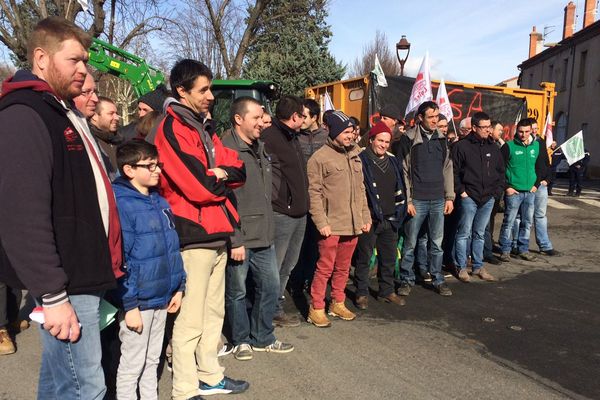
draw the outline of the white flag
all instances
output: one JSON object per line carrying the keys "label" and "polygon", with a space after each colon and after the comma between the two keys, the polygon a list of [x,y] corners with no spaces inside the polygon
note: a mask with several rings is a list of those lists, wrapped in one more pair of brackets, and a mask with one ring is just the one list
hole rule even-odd
{"label": "white flag", "polygon": [[411,92],[410,98],[404,115],[408,115],[412,111],[418,108],[422,103],[433,99],[433,93],[432,95],[430,72],[428,51],[426,52]]}
{"label": "white flag", "polygon": [[87,12],[89,8],[88,0],[77,0],[77,1],[81,6],[84,12]]}
{"label": "white flag", "polygon": [[552,141],[553,143],[552,121],[550,113],[548,113],[547,117],[544,131],[545,143],[547,148],[551,147]]}
{"label": "white flag", "polygon": [[326,90],[323,99],[323,112],[330,110],[335,110],[333,103],[329,94]]}
{"label": "white flag", "polygon": [[569,165],[571,165],[576,162],[584,158],[585,154],[583,138],[583,133],[584,132],[580,131],[574,135],[566,141],[560,146],[563,149],[563,153]]}
{"label": "white flag", "polygon": [[440,114],[442,114],[446,117],[448,121],[452,121],[453,115],[452,108],[448,96],[446,88],[444,79],[442,78],[439,86],[436,98],[436,102],[439,106]]}
{"label": "white flag", "polygon": [[386,87],[388,86],[386,78],[383,70],[379,61],[378,56],[379,55],[375,54],[375,63],[374,68],[372,72],[376,75],[377,81],[377,85],[382,87]]}

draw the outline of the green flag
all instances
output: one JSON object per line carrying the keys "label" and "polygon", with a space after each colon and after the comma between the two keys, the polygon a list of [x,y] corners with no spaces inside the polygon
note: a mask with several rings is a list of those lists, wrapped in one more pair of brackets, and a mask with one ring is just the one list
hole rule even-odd
{"label": "green flag", "polygon": [[563,150],[563,152],[568,163],[570,165],[584,158],[585,156],[584,144],[583,139],[583,135],[582,131],[580,131],[574,135],[566,141],[560,146]]}

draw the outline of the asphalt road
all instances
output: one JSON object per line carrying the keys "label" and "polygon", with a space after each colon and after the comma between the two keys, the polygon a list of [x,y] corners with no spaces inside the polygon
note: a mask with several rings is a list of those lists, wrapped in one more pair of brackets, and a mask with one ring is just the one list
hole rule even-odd
{"label": "asphalt road", "polygon": [[[600,316],[597,289],[600,285],[600,268],[597,261],[600,257],[600,190],[586,190],[582,198],[568,198],[561,194],[567,191],[559,187],[549,206],[550,235],[556,249],[563,253],[557,257],[541,257],[535,262],[517,261],[487,268],[501,280],[496,283],[476,282],[465,284],[449,279],[454,296],[445,299],[424,287],[417,287],[407,299],[407,305],[403,307],[380,303],[371,297],[369,310],[359,313],[357,320],[350,322],[335,320],[331,328],[319,329],[305,323],[298,328],[276,329],[278,339],[295,343],[296,351],[286,355],[257,353],[252,361],[240,362],[229,356],[222,359],[227,375],[251,382],[249,392],[235,397],[241,399],[525,399],[600,399]],[[37,329],[34,327],[17,335],[18,353],[0,357],[0,399],[35,399],[40,346]],[[165,371],[160,380],[160,399],[170,399],[170,375]],[[354,288],[349,284],[348,291],[351,297]],[[296,310],[290,301],[289,310]],[[537,249],[533,240],[530,248]],[[229,396],[211,396],[216,399]]]}

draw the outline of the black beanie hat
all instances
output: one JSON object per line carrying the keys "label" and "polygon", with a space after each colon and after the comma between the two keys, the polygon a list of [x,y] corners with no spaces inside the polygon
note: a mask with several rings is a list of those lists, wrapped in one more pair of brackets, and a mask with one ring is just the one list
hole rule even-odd
{"label": "black beanie hat", "polygon": [[162,113],[163,111],[163,105],[165,101],[169,94],[167,89],[164,84],[159,84],[154,91],[145,94],[138,99],[138,103],[142,102],[146,104],[151,107],[155,111]]}
{"label": "black beanie hat", "polygon": [[342,132],[349,127],[354,126],[354,125],[351,119],[341,111],[335,111],[327,115],[325,122],[329,129],[329,138],[334,139]]}

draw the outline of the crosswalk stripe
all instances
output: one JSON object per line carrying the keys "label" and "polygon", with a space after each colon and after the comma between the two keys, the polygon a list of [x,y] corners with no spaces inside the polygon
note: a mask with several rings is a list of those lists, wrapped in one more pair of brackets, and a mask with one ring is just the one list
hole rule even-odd
{"label": "crosswalk stripe", "polygon": [[591,205],[596,207],[600,207],[600,201],[591,199],[587,199],[579,198],[577,200],[586,204]]}
{"label": "crosswalk stripe", "polygon": [[577,209],[577,207],[575,207],[562,203],[551,198],[548,198],[548,206],[553,208],[566,210],[570,210]]}

